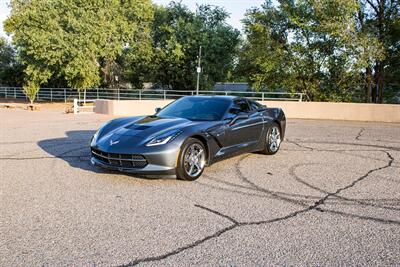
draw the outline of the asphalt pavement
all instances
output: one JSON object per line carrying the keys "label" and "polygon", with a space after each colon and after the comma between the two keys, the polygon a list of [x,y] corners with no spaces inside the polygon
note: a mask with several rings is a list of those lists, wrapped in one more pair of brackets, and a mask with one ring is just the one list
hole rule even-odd
{"label": "asphalt pavement", "polygon": [[400,124],[334,121],[288,120],[286,139],[277,155],[246,154],[223,161],[208,167],[201,178],[194,182],[179,181],[171,177],[141,177],[103,170],[90,165],[89,141],[95,130],[111,117],[100,115],[77,115],[65,114],[60,110],[33,111],[0,109],[0,266],[270,266],[274,265],[299,266],[400,266]]}

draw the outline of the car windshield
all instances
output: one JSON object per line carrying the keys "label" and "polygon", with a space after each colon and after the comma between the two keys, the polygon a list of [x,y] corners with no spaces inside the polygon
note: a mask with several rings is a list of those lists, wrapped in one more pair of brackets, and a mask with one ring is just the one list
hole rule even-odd
{"label": "car windshield", "polygon": [[164,117],[176,117],[183,118],[191,120],[208,121],[221,120],[223,116],[227,110],[231,102],[229,99],[216,98],[210,97],[183,97],[167,106],[158,113],[157,116]]}

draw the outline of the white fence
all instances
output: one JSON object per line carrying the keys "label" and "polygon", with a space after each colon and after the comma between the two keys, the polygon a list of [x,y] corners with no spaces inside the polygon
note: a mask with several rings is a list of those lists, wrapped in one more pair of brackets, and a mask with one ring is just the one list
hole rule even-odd
{"label": "white fence", "polygon": [[[147,90],[125,89],[116,89],[94,88],[95,89],[86,90],[86,99],[99,99],[122,100],[135,100],[158,99],[176,99],[183,96],[190,95],[195,95],[197,91],[169,90]],[[293,101],[302,101],[303,96],[302,93],[270,92],[256,92],[220,91],[200,91],[198,95],[229,95],[246,97],[262,101],[266,100]],[[36,100],[55,101],[61,101],[66,102],[73,101],[73,99],[84,99],[84,92],[69,88],[41,88],[37,95]],[[27,99],[21,87],[0,87],[0,98],[4,98]]]}
{"label": "white fence", "polygon": [[73,110],[74,114],[83,113],[94,113],[94,108],[95,100],[84,100],[74,99],[73,104]]}

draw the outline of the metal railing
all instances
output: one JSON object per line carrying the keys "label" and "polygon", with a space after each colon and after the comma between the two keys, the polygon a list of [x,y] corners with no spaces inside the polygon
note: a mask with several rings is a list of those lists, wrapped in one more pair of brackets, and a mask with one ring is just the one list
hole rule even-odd
{"label": "metal railing", "polygon": [[[94,89],[86,90],[86,99],[90,100],[97,99],[124,100],[132,100],[165,99],[163,100],[174,99],[189,95],[195,95],[197,91],[171,90],[155,90],[117,89],[92,88]],[[261,101],[267,100],[294,101],[302,101],[303,97],[303,93],[275,92],[254,92],[248,91],[244,92],[234,91],[200,91],[198,95],[229,95],[246,97]],[[44,100],[45,101],[71,102],[75,99],[84,99],[84,91],[79,91],[75,89],[67,88],[41,88],[38,93],[36,99],[38,101]],[[27,98],[21,87],[0,87],[0,98],[26,99]]]}

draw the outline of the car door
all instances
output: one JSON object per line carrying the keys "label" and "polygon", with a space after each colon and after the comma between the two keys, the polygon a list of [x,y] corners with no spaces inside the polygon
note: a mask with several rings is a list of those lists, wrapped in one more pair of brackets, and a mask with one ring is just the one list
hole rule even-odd
{"label": "car door", "polygon": [[255,103],[254,101],[245,99],[247,102],[249,106],[250,112],[249,110],[249,115],[247,128],[248,132],[248,138],[249,136],[248,142],[259,142],[263,130],[264,124],[262,113],[259,112],[257,107],[256,107],[251,103]]}
{"label": "car door", "polygon": [[234,150],[250,147],[258,143],[260,137],[262,133],[263,127],[263,117],[258,111],[251,108],[248,101],[244,98],[238,98],[233,101],[233,110],[239,111],[238,114],[232,114],[232,117],[239,116],[244,118],[234,121],[233,123],[229,122],[226,125],[225,132],[225,136],[227,139],[228,145]]}

